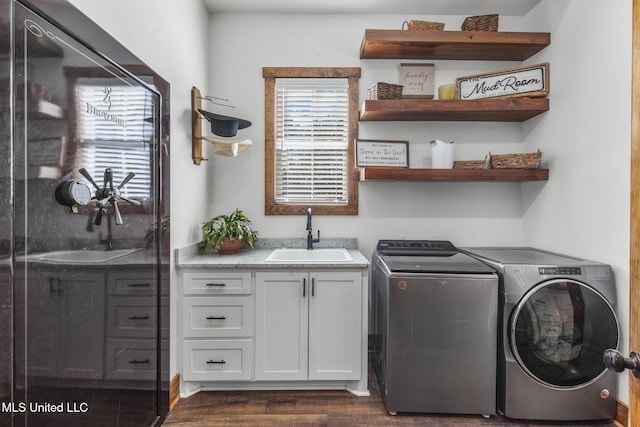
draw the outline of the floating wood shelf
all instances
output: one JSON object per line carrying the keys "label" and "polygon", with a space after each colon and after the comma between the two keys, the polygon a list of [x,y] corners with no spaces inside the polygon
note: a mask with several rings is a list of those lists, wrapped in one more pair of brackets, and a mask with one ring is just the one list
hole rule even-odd
{"label": "floating wood shelf", "polygon": [[35,100],[31,101],[28,107],[30,116],[41,119],[65,119],[66,115],[66,112],[63,107],[48,101],[44,100]]}
{"label": "floating wood shelf", "polygon": [[387,168],[376,167],[374,168],[360,168],[360,181],[391,181],[395,180],[402,181],[488,181],[492,182],[497,181],[517,182],[528,181],[548,181],[549,169],[421,169]]}
{"label": "floating wood shelf", "polygon": [[526,32],[440,31],[374,30],[366,29],[359,53],[361,59],[431,59],[454,60],[487,60],[522,61],[527,59],[540,51],[550,44],[550,33]]}
{"label": "floating wood shelf", "polygon": [[549,100],[545,98],[524,98],[498,98],[471,100],[420,100],[412,99],[390,100],[365,100],[360,111],[360,121],[485,121],[508,122],[522,122],[549,110]]}

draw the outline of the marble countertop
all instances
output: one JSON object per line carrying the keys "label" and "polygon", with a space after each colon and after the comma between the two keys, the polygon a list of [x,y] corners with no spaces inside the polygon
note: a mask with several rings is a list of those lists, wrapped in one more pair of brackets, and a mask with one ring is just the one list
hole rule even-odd
{"label": "marble countertop", "polygon": [[236,254],[230,255],[220,255],[216,253],[199,254],[197,244],[175,250],[175,267],[180,268],[226,268],[243,269],[258,268],[262,269],[321,268],[355,268],[359,269],[368,268],[370,263],[357,248],[357,238],[326,238],[315,244],[313,248],[346,248],[351,256],[352,261],[330,262],[269,262],[265,260],[274,249],[283,248],[306,248],[306,239],[302,238],[280,239],[267,238],[258,240],[254,249],[246,247]]}

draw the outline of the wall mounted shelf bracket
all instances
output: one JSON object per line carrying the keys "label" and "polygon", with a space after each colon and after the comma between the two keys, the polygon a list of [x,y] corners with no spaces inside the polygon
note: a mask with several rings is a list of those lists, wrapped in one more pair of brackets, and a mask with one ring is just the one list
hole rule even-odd
{"label": "wall mounted shelf bracket", "polygon": [[191,104],[192,126],[192,157],[195,165],[200,165],[202,160],[209,160],[202,157],[202,118],[201,114],[198,110],[202,108],[202,96],[198,88],[194,86],[191,91]]}

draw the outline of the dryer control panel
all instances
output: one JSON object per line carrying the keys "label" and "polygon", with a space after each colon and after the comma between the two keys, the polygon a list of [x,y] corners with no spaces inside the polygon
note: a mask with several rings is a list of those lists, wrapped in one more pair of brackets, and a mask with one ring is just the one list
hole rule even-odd
{"label": "dryer control panel", "polygon": [[563,276],[570,275],[582,275],[581,267],[561,267],[555,266],[553,267],[539,267],[539,275],[559,275]]}

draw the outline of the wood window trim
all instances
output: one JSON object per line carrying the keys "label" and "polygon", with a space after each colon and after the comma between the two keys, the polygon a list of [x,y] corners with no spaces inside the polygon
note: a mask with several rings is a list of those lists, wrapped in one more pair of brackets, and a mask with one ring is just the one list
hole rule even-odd
{"label": "wood window trim", "polygon": [[[318,67],[266,67],[262,69],[265,82],[265,215],[301,215],[306,214],[307,208],[312,207],[314,215],[358,215],[358,177],[359,173],[355,165],[355,151],[354,142],[357,138],[358,132],[358,124],[359,80],[362,70],[358,67],[344,68]],[[275,78],[348,78],[349,109],[348,188],[348,200],[347,205],[279,205],[275,203],[275,163],[276,159],[275,140]]]}

